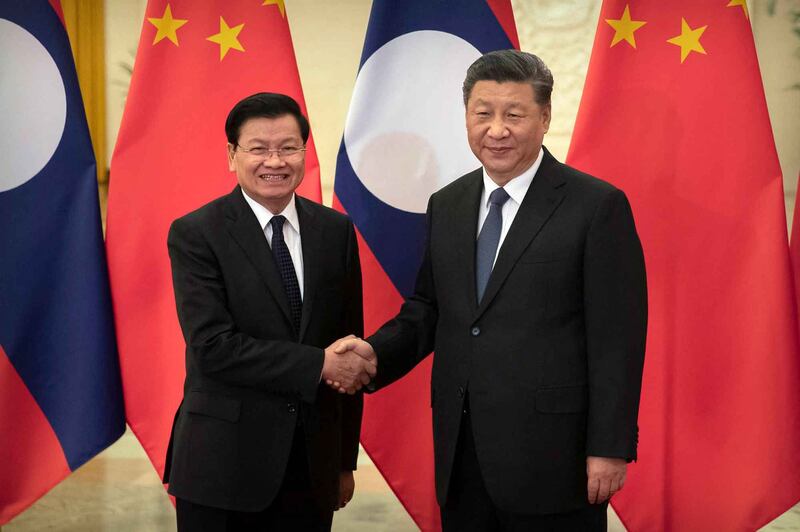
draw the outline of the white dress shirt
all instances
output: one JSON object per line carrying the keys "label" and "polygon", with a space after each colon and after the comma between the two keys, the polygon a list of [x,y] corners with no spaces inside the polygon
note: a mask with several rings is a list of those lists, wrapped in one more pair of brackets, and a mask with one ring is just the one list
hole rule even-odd
{"label": "white dress shirt", "polygon": [[[290,253],[294,267],[302,300],[304,292],[303,261],[299,220],[295,202],[295,195],[293,194],[288,204],[279,215],[284,216],[286,220],[283,226],[283,231],[284,239]],[[242,188],[243,195],[245,199],[257,218],[271,250],[271,243],[273,230],[270,221],[274,216],[269,210],[248,196]]]}
{"label": "white dress shirt", "polygon": [[[496,260],[505,238],[513,221],[543,159],[543,150],[541,147],[538,156],[532,165],[520,175],[512,179],[503,187],[510,197],[503,205],[501,210],[502,224],[500,238],[494,260]],[[488,215],[489,207],[489,197],[494,190],[500,187],[489,177],[484,167],[483,172],[483,190],[479,206],[479,214],[476,239]]]}

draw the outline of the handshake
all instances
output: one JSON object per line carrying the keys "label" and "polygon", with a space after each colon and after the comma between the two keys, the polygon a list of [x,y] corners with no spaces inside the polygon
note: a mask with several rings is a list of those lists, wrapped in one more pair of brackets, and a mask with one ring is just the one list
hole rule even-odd
{"label": "handshake", "polygon": [[369,343],[353,335],[349,335],[332,343],[324,352],[324,361],[322,373],[322,379],[331,387],[342,393],[354,394],[369,382],[377,374],[377,357]]}

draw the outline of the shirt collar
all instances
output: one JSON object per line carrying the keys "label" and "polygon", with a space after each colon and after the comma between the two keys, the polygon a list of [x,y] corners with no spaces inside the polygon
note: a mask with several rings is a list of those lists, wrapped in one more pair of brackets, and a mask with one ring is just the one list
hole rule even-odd
{"label": "shirt collar", "polygon": [[[530,167],[517,177],[511,179],[503,188],[515,202],[520,206],[543,159],[543,148],[540,148],[537,158]],[[484,194],[482,198],[482,206],[488,206],[489,196],[495,189],[500,188],[488,175],[484,167],[483,174]]]}
{"label": "shirt collar", "polygon": [[[265,231],[267,226],[272,218],[276,216],[262,205],[254,200],[242,189],[242,193],[246,201],[256,216],[262,231]],[[294,192],[291,198],[284,210],[278,214],[284,216],[289,224],[299,235],[299,220],[295,200]]]}

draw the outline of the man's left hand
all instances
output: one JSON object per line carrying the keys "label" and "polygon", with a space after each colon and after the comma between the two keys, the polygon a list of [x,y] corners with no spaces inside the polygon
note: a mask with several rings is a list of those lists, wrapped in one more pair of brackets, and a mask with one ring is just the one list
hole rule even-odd
{"label": "man's left hand", "polygon": [[618,458],[597,457],[587,456],[588,496],[589,503],[594,504],[602,503],[606,501],[623,487],[626,475],[626,460]]}
{"label": "man's left hand", "polygon": [[337,506],[334,510],[338,510],[345,507],[353,497],[354,491],[354,477],[352,471],[342,471],[340,474],[339,498]]}

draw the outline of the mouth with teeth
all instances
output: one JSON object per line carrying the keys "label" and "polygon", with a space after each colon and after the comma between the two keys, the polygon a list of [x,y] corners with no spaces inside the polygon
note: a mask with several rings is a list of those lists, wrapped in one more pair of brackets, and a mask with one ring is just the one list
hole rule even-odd
{"label": "mouth with teeth", "polygon": [[263,173],[264,174],[258,174],[258,178],[263,181],[268,182],[279,182],[284,180],[288,178],[288,174]]}

